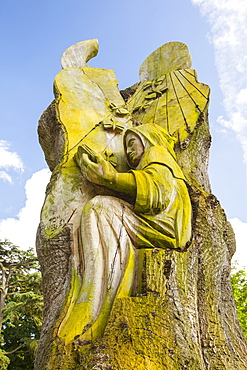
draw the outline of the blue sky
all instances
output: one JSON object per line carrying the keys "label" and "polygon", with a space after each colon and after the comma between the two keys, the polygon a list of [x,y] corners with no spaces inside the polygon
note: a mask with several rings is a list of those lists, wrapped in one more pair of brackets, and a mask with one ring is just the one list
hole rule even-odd
{"label": "blue sky", "polygon": [[[247,193],[246,189],[247,145],[247,8],[246,0],[124,0],[93,0],[89,1],[77,0],[8,0],[0,3],[1,72],[0,177],[0,238],[6,238],[23,247],[33,246],[33,242],[43,196],[44,187],[49,175],[42,151],[38,143],[37,134],[37,123],[40,116],[53,99],[52,85],[55,76],[60,70],[60,58],[65,49],[73,44],[88,39],[99,38],[99,55],[89,62],[90,66],[115,70],[121,90],[138,81],[138,70],[145,58],[158,47],[169,41],[181,41],[188,45],[193,61],[192,68],[196,69],[199,81],[208,84],[211,89],[211,100],[209,110],[209,117],[213,142],[210,157],[210,176],[213,192],[218,198],[235,228],[239,249],[243,250],[243,244],[247,238]],[[247,258],[243,253],[238,259]]]}

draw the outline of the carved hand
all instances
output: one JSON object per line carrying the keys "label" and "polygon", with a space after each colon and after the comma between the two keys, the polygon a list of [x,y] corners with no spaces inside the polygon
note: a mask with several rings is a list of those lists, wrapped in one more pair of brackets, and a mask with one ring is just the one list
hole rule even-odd
{"label": "carved hand", "polygon": [[[75,160],[81,169],[85,177],[90,181],[96,184],[105,186],[110,187],[114,183],[117,173],[113,166],[107,161],[99,154],[93,151],[87,147],[79,147],[77,152],[74,157]],[[84,152],[87,151],[87,153]]]}
{"label": "carved hand", "polygon": [[81,168],[82,172],[87,179],[95,184],[102,185],[115,190],[118,192],[128,194],[130,197],[129,202],[132,203],[136,195],[136,186],[133,174],[131,173],[121,173],[117,172],[110,162],[106,161],[101,155],[95,152],[91,149],[85,145],[79,147],[77,153],[75,154],[74,159],[80,168]]}

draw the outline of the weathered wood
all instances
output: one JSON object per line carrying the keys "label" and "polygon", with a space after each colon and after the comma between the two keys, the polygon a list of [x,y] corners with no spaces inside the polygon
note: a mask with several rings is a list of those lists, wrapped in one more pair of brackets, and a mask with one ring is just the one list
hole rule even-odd
{"label": "weathered wood", "polygon": [[[37,353],[35,370],[71,369],[174,370],[211,370],[215,369],[236,370],[245,370],[247,362],[247,346],[238,321],[230,281],[230,262],[236,247],[233,231],[219,202],[211,192],[207,169],[210,144],[211,140],[207,115],[209,88],[205,85],[198,83],[192,70],[183,70],[184,74],[189,73],[193,83],[186,81],[186,91],[171,73],[174,83],[169,85],[167,90],[160,87],[159,75],[147,88],[141,83],[125,93],[126,106],[117,91],[110,92],[114,85],[101,81],[106,72],[74,69],[75,71],[64,70],[56,79],[55,119],[42,118],[39,130],[41,137],[49,130],[51,139],[41,142],[47,158],[51,158],[51,167],[57,164],[49,186],[38,233],[37,251],[42,268],[45,299],[45,316],[39,348]],[[83,270],[78,237],[81,210],[86,201],[101,191],[93,188],[81,176],[72,159],[74,147],[80,138],[98,122],[106,119],[110,114],[112,127],[120,122],[127,127],[130,119],[144,123],[157,121],[167,129],[178,140],[176,147],[177,160],[185,175],[193,209],[192,226],[192,244],[183,252],[168,249],[138,250],[139,258],[140,281],[132,296],[126,296],[115,299],[103,337],[93,341],[80,340],[80,336],[66,345],[58,335],[59,328],[73,295],[72,273],[76,270],[79,277]],[[88,86],[85,80],[85,73],[98,81],[86,98]],[[73,101],[73,93],[65,86],[73,80],[80,99]],[[60,136],[54,154],[50,155],[52,148],[48,142],[56,139],[57,131]],[[113,107],[124,107],[129,113],[122,116],[109,106],[114,101]],[[93,147],[98,140],[88,137],[88,144]],[[56,131],[53,127],[57,120],[63,129]],[[103,149],[105,131],[101,130],[100,135]],[[148,90],[153,99],[145,99]],[[161,81],[171,78],[166,75]],[[112,77],[103,80],[112,81]],[[151,104],[144,106],[146,101]]]}

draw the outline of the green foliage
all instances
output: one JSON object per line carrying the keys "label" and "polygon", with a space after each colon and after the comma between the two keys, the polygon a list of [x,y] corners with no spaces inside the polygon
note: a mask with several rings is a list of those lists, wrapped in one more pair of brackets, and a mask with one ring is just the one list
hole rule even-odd
{"label": "green foliage", "polygon": [[0,293],[1,297],[0,318],[2,321],[2,331],[1,346],[4,355],[10,359],[9,370],[33,369],[33,364],[34,354],[37,347],[42,320],[42,314],[43,302],[41,284],[41,276],[37,259],[32,250],[24,251],[21,250],[7,241],[0,242]]}
{"label": "green foliage", "polygon": [[238,316],[240,323],[244,333],[246,340],[247,338],[247,273],[243,270],[238,270],[238,268],[236,264],[235,263],[232,269],[231,280],[233,291],[234,299],[235,299]]}
{"label": "green foliage", "polygon": [[7,369],[10,362],[10,359],[8,357],[4,355],[4,350],[3,352],[0,348],[0,370],[5,370]]}

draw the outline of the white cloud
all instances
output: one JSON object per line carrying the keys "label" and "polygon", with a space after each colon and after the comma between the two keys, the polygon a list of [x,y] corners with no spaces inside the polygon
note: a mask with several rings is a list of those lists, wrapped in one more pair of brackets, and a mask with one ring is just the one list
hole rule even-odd
{"label": "white cloud", "polygon": [[236,134],[244,153],[244,160],[247,169],[247,86],[247,0],[191,0],[193,4],[198,5],[202,14],[208,18],[211,26],[210,38],[214,46],[215,50],[216,65],[218,70],[220,85],[224,98],[223,102],[227,117],[219,117],[218,121],[226,128],[233,130]]}
{"label": "white cloud", "polygon": [[[236,102],[238,105],[243,104],[247,104],[247,88],[243,88],[245,89],[241,89],[238,94],[236,98]],[[246,63],[247,65],[247,62]]]}
{"label": "white cloud", "polygon": [[233,257],[233,261],[235,260],[239,262],[239,267],[244,268],[245,268],[247,272],[247,223],[243,222],[237,218],[234,218],[229,220],[231,223],[234,230],[235,235],[236,239],[236,243],[237,249],[236,247],[236,252]]}
{"label": "white cloud", "polygon": [[7,181],[11,183],[12,182],[12,178],[5,172],[7,171],[0,171],[0,178],[4,180],[5,181]]}
{"label": "white cloud", "polygon": [[16,171],[23,171],[24,167],[21,159],[17,153],[9,151],[10,143],[4,140],[0,140],[0,166],[3,170],[0,171],[0,179],[2,179],[11,183],[12,182],[12,178],[11,177],[7,172],[8,170],[12,168]]}
{"label": "white cloud", "polygon": [[36,233],[39,221],[39,217],[45,194],[45,189],[50,177],[50,171],[47,169],[43,169],[33,174],[31,178],[27,181],[25,186],[26,194],[26,203],[24,207],[20,210],[16,218],[11,218],[5,219],[0,221],[0,239],[2,240],[7,239],[16,245],[25,250],[31,247],[35,248],[35,243]]}

